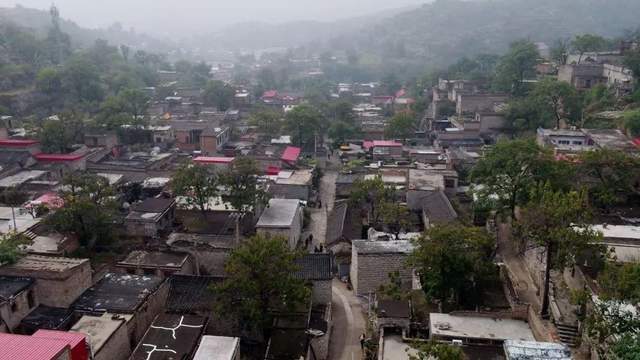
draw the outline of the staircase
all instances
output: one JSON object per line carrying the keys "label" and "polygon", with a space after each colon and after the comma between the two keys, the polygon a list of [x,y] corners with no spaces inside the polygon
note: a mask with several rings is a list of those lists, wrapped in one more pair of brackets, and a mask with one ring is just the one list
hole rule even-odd
{"label": "staircase", "polygon": [[562,324],[556,324],[556,328],[557,328],[560,341],[564,344],[571,347],[575,347],[578,339],[579,335],[578,327],[574,325]]}

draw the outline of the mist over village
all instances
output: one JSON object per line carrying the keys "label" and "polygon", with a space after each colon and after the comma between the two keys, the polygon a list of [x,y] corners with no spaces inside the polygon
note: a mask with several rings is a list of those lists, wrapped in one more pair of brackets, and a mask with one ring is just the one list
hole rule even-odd
{"label": "mist over village", "polygon": [[167,1],[0,0],[0,360],[638,360],[640,351],[640,0],[377,0]]}

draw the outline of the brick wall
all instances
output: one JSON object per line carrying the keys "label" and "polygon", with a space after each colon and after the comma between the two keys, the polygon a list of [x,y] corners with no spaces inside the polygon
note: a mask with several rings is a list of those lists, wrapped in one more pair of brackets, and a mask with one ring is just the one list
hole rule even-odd
{"label": "brick wall", "polygon": [[381,285],[389,283],[389,274],[395,271],[399,271],[403,284],[411,284],[412,278],[412,271],[406,264],[407,254],[362,254],[358,255],[354,248],[352,252],[351,275],[351,280],[354,291],[358,295],[367,295],[371,292],[376,292]]}
{"label": "brick wall", "polygon": [[131,351],[127,334],[127,328],[123,324],[112,334],[96,354],[94,354],[94,360],[125,360],[129,358]]}
{"label": "brick wall", "polygon": [[36,281],[36,290],[41,303],[48,306],[64,308],[68,307],[87,289],[92,285],[92,277],[90,263],[86,262],[68,272],[68,277],[59,279],[48,279],[38,278]]}
{"label": "brick wall", "polygon": [[318,360],[324,360],[328,358],[329,352],[329,343],[331,335],[332,327],[332,312],[331,303],[329,302],[327,306],[325,315],[325,319],[328,323],[327,332],[322,336],[315,338],[311,339],[311,345]]}
{"label": "brick wall", "polygon": [[[30,287],[17,295],[13,301],[13,307],[9,301],[0,303],[0,315],[3,321],[0,321],[0,332],[12,332],[20,323],[34,308],[38,306],[38,298],[35,292],[34,287]],[[32,299],[32,306],[29,306],[29,293],[31,293]],[[10,329],[7,329],[7,324]]]}
{"label": "brick wall", "polygon": [[164,309],[168,293],[169,287],[167,282],[163,282],[155,292],[149,295],[146,302],[137,309],[132,319],[127,322],[127,331],[130,344],[130,350],[132,351],[144,335],[156,316]]}

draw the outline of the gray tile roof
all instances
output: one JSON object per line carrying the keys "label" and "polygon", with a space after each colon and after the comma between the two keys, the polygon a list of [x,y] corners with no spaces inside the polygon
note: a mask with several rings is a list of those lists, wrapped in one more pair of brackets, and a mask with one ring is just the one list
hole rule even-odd
{"label": "gray tile roof", "polygon": [[432,192],[423,198],[422,203],[422,207],[423,211],[431,223],[443,223],[455,220],[458,216],[450,201],[444,192],[440,190]]}
{"label": "gray tile roof", "polygon": [[306,254],[295,262],[301,269],[294,274],[294,276],[299,279],[310,280],[329,280],[332,278],[331,269],[331,258],[329,254]]}

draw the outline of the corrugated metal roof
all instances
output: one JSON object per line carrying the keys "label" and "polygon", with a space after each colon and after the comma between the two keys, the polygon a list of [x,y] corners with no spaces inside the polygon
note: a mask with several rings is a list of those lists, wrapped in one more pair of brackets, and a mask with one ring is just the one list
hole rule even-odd
{"label": "corrugated metal roof", "polygon": [[281,160],[288,162],[296,162],[301,152],[301,149],[297,147],[287,146],[281,156]]}

